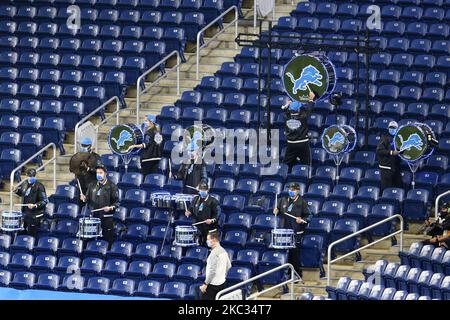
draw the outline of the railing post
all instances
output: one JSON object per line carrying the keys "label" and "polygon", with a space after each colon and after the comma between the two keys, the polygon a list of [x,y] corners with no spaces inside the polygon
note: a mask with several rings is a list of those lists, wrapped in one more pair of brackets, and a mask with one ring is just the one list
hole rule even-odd
{"label": "railing post", "polygon": [[[180,81],[179,70],[181,63],[181,58],[179,53],[176,49],[167,55],[161,60],[146,71],[141,75],[139,77],[136,82],[136,123],[139,123],[140,119],[140,97],[143,93],[161,80],[167,76],[167,72],[154,81],[148,88],[144,88],[141,92],[140,85],[142,80],[145,87],[145,77],[163,63],[165,62],[175,54],[177,57],[177,63],[176,67],[177,71],[177,93],[179,96],[180,90]],[[172,68],[170,71],[174,70]]]}
{"label": "railing post", "polygon": [[[13,209],[13,202],[14,184],[14,180],[15,174],[31,161],[42,154],[48,149],[52,147],[53,151],[51,159],[47,161],[37,168],[36,171],[38,172],[52,162],[53,162],[53,186],[56,190],[56,145],[53,143],[49,143],[44,147],[29,158],[20,164],[18,167],[14,168],[10,174],[10,185],[9,189],[10,211],[14,210]],[[23,180],[18,183],[17,187],[23,184],[25,180]]]}
{"label": "railing post", "polygon": [[295,275],[293,266],[289,267],[291,268],[291,300],[294,300],[295,299],[294,290],[295,290],[294,287],[294,283]]}
{"label": "railing post", "polygon": [[447,191],[442,193],[436,197],[435,204],[435,219],[438,219],[439,208],[437,207],[439,207],[439,203],[440,199],[444,197],[445,196],[450,194],[450,190]]}
{"label": "railing post", "polygon": [[[400,233],[400,250],[403,251],[403,242],[404,224],[404,220],[402,216],[398,214],[396,214],[373,224],[354,233],[348,235],[340,239],[335,241],[328,246],[327,253],[327,286],[330,286],[331,282],[331,271],[332,273],[331,265],[336,262],[348,256],[355,254],[380,242],[390,238]],[[382,238],[372,242],[362,247],[347,253],[331,261],[331,253],[334,246],[349,239],[359,235],[368,231],[380,225],[395,219],[400,219],[400,230],[393,232],[386,236]]]}
{"label": "railing post", "polygon": [[56,190],[56,169],[57,165],[56,160],[57,157],[56,152],[56,144],[53,149],[53,160],[54,158],[53,163],[53,189]]}
{"label": "railing post", "polygon": [[[116,111],[111,114],[116,116],[116,124],[119,124],[120,103],[120,99],[116,96],[114,96],[97,108],[90,113],[82,119],[75,125],[74,136],[74,153],[76,153],[78,149],[78,131],[80,126],[101,110],[106,108],[106,106],[110,104],[112,101],[116,101]],[[98,131],[96,131],[96,139],[94,140],[97,140]],[[97,149],[97,142],[96,144],[96,151]],[[100,122],[104,124],[104,121]]]}
{"label": "railing post", "polygon": [[[196,80],[199,80],[200,57],[200,50],[203,48],[211,41],[221,34],[230,26],[234,23],[235,27],[235,35],[237,39],[238,33],[238,28],[239,12],[237,6],[232,6],[229,8],[203,28],[197,33],[196,46]],[[230,22],[228,25],[218,32],[212,37],[202,45],[200,47],[200,38],[203,33],[210,27],[225,16],[225,15],[231,11],[231,10],[235,10],[235,17],[234,21]],[[236,49],[238,48],[237,42],[235,45]]]}

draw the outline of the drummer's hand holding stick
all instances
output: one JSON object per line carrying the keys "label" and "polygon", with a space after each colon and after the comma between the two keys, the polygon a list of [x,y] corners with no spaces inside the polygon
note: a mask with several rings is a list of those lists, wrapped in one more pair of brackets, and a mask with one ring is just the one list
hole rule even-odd
{"label": "drummer's hand holding stick", "polygon": [[296,223],[298,224],[305,223],[307,222],[305,221],[300,217],[297,217],[296,219]]}
{"label": "drummer's hand holding stick", "polygon": [[81,194],[80,197],[81,201],[86,202],[87,199],[85,195],[83,194]]}
{"label": "drummer's hand holding stick", "polygon": [[37,208],[37,204],[29,204],[27,205],[28,209],[33,209]]}
{"label": "drummer's hand holding stick", "polygon": [[108,212],[114,210],[114,206],[109,206],[102,208],[104,211]]}
{"label": "drummer's hand holding stick", "polygon": [[193,214],[188,210],[185,211],[185,216],[188,217],[189,217]]}

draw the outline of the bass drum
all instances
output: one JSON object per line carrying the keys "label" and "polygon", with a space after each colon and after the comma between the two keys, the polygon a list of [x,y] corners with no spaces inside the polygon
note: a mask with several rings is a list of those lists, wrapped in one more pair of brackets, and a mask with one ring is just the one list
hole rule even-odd
{"label": "bass drum", "polygon": [[347,125],[332,125],[325,129],[321,137],[322,146],[327,153],[334,155],[351,152],[355,148],[357,139],[357,135],[355,130],[351,127]]}
{"label": "bass drum", "polygon": [[334,65],[327,56],[319,53],[309,53],[297,56],[291,59],[285,66],[283,72],[283,82],[286,93],[293,101],[308,102],[309,100],[309,95],[311,91],[315,94],[315,101],[324,99],[330,95],[334,90],[336,85],[336,74]]}
{"label": "bass drum", "polygon": [[395,149],[400,151],[399,157],[408,162],[414,162],[422,160],[429,157],[434,151],[434,145],[437,143],[435,135],[431,128],[427,125],[423,123],[413,123],[401,126],[398,130],[394,138]]}
{"label": "bass drum", "polygon": [[135,148],[129,151],[128,152],[128,148],[132,145],[138,144],[142,144],[144,135],[140,127],[134,124],[120,124],[122,125],[117,125],[112,128],[111,129],[108,136],[108,144],[112,152],[118,155],[137,154],[141,149]]}

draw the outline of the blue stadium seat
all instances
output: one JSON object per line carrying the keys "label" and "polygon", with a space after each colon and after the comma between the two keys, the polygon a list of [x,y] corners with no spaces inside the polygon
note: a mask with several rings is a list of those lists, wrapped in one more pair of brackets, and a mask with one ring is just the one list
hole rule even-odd
{"label": "blue stadium seat", "polygon": [[109,290],[110,284],[110,279],[105,277],[93,277],[89,278],[86,285],[83,289],[83,292],[92,293],[103,294],[107,294]]}
{"label": "blue stadium seat", "polygon": [[8,265],[8,269],[11,271],[15,271],[28,270],[31,266],[33,261],[33,257],[31,254],[25,253],[17,253],[12,256],[10,263]]}
{"label": "blue stadium seat", "polygon": [[226,232],[223,236],[222,243],[223,247],[228,247],[234,249],[240,249],[244,247],[247,240],[248,235],[246,232],[238,230],[234,230]]}
{"label": "blue stadium seat", "polygon": [[408,191],[406,199],[403,202],[403,211],[405,218],[411,221],[420,221],[424,219],[427,215],[427,205],[429,197],[429,192],[424,189],[416,189]]}
{"label": "blue stadium seat", "polygon": [[21,271],[15,273],[13,278],[9,285],[10,286],[14,288],[21,289],[29,289],[33,288],[35,282],[35,278],[36,278],[35,274],[30,272],[25,272]]}
{"label": "blue stadium seat", "polygon": [[147,297],[156,298],[158,297],[162,286],[160,282],[155,280],[143,280],[139,282],[137,290],[135,291],[135,295],[138,296],[143,296]]}
{"label": "blue stadium seat", "polygon": [[126,260],[116,259],[108,259],[106,262],[104,267],[102,271],[101,270],[102,275],[110,279],[114,279],[121,278],[124,274],[127,269],[127,262]]}
{"label": "blue stadium seat", "polygon": [[57,263],[57,259],[55,256],[46,254],[42,254],[35,257],[34,263],[31,265],[30,270],[37,273],[48,272],[52,272],[55,267]]}
{"label": "blue stadium seat", "polygon": [[300,262],[302,267],[309,268],[317,268],[322,266],[322,262],[324,245],[324,241],[322,236],[316,235],[305,235],[301,241]]}

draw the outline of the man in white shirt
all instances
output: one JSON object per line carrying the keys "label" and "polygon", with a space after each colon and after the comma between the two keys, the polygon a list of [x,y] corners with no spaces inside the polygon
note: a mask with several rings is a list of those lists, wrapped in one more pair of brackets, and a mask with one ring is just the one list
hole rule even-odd
{"label": "man in white shirt", "polygon": [[206,276],[204,284],[200,288],[202,300],[214,300],[217,293],[225,288],[226,277],[228,272],[231,267],[231,263],[228,254],[224,248],[220,245],[218,232],[215,230],[211,230],[207,236],[207,244],[212,250],[207,260],[206,271]]}

